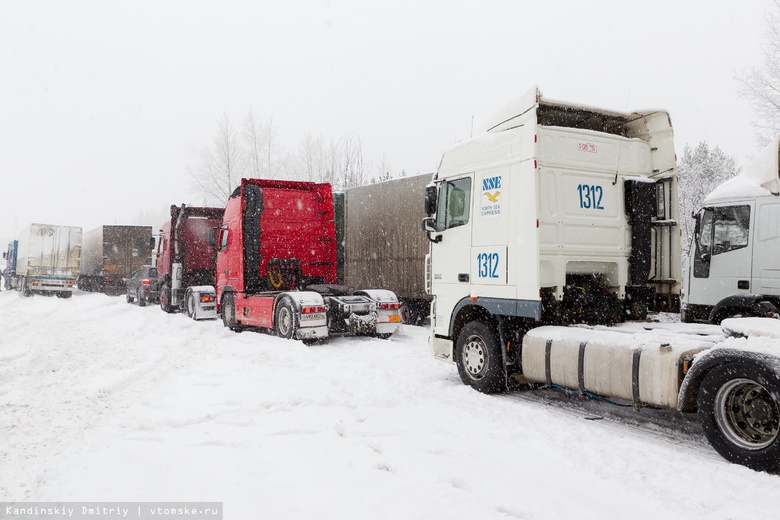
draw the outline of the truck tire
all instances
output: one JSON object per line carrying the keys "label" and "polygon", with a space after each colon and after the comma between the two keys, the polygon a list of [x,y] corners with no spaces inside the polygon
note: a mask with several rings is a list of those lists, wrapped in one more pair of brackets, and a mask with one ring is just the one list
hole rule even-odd
{"label": "truck tire", "polygon": [[21,290],[23,298],[24,297],[28,297],[32,296],[32,292],[27,283],[27,279],[23,277],[22,281],[22,285]]}
{"label": "truck tire", "polygon": [[144,296],[139,292],[137,292],[136,295],[139,307],[144,307],[148,304]]}
{"label": "truck tire", "polygon": [[170,303],[171,294],[170,287],[167,283],[160,287],[159,295],[160,307],[164,312],[168,313],[172,313],[174,309]]}
{"label": "truck tire", "polygon": [[229,292],[223,295],[221,309],[222,307],[222,317],[224,326],[235,332],[241,332],[242,328],[236,321],[236,317],[235,302],[233,293]]}
{"label": "truck tire", "polygon": [[507,387],[507,377],[499,342],[496,333],[485,323],[474,321],[465,325],[457,338],[455,350],[455,360],[461,380],[466,384],[481,392],[489,394],[503,392]]}
{"label": "truck tire", "polygon": [[276,309],[274,322],[277,335],[286,339],[294,339],[297,327],[296,320],[296,313],[290,300],[283,298],[278,304]]}
{"label": "truck tire", "polygon": [[712,369],[702,381],[698,398],[698,416],[708,440],[717,452],[728,461],[761,471],[768,471],[780,468],[780,377],[772,370],[755,362],[745,360],[725,364]]}

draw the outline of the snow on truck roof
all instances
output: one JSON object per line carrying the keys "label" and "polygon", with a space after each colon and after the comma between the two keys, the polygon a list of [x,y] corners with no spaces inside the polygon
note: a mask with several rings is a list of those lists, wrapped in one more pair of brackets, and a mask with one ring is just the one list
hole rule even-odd
{"label": "snow on truck roof", "polygon": [[780,135],[778,135],[746,166],[740,174],[727,180],[718,186],[706,196],[703,202],[704,205],[723,201],[770,196],[780,194]]}

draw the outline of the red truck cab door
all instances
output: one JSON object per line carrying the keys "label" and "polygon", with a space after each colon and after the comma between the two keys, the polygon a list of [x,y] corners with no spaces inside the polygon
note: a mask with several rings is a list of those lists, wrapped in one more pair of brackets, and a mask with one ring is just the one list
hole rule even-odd
{"label": "red truck cab door", "polygon": [[217,234],[217,243],[218,249],[217,253],[216,272],[217,291],[220,298],[225,288],[229,287],[236,292],[244,292],[242,272],[243,262],[240,213],[231,210],[234,205],[229,203],[223,218],[223,223]]}

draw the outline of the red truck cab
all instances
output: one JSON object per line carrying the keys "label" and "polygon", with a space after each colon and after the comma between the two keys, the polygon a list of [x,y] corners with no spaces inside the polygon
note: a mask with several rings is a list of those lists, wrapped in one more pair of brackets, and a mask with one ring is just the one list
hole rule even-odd
{"label": "red truck cab", "polygon": [[[157,245],[156,264],[158,276],[160,306],[165,312],[184,311],[193,318],[213,318],[217,316],[217,309],[214,295],[216,255],[213,245],[214,232],[220,227],[223,212],[223,208],[191,207],[182,204],[181,206],[171,205],[171,219],[164,223],[160,232]],[[212,294],[210,302],[208,294],[209,287]]]}
{"label": "red truck cab", "polygon": [[400,323],[397,298],[392,292],[379,290],[352,292],[349,288],[337,285],[336,246],[333,199],[330,185],[309,182],[251,179],[244,179],[227,203],[217,238],[216,293],[225,325],[234,330],[248,326],[274,330],[280,336],[308,341],[323,338],[332,333],[349,333],[388,336],[397,330]]}

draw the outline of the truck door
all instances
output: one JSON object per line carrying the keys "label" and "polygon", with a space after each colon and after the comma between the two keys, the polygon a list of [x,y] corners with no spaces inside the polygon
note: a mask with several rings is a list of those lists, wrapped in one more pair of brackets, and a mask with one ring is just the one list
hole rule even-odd
{"label": "truck door", "polygon": [[751,291],[755,294],[772,295],[780,295],[780,240],[780,203],[770,199],[762,201],[756,206],[755,213],[753,257],[753,263]]}
{"label": "truck door", "polygon": [[473,174],[468,176],[442,182],[439,189],[435,228],[437,242],[432,243],[431,258],[431,275],[432,291],[437,300],[434,330],[436,334],[448,335],[452,310],[459,300],[470,295],[472,214],[471,216]]}
{"label": "truck door", "polygon": [[728,296],[751,293],[752,255],[753,245],[750,240],[751,220],[751,205],[744,204],[740,205],[705,208],[700,215],[695,240],[693,245],[695,249],[692,261],[692,275],[689,279],[689,302],[693,304],[714,306],[724,298]]}

